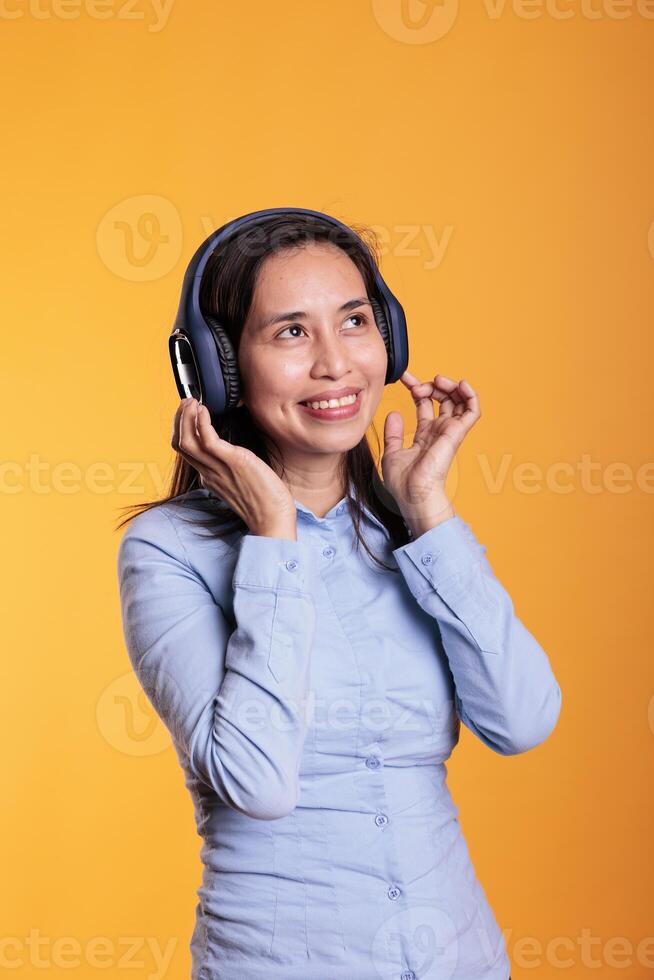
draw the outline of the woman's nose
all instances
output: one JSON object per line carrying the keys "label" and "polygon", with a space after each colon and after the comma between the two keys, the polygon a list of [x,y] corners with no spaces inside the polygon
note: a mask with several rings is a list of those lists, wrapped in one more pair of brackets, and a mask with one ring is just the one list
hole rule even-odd
{"label": "woman's nose", "polygon": [[323,374],[329,374],[337,376],[346,373],[348,365],[348,351],[344,339],[332,335],[320,338],[316,343],[314,362],[315,369]]}

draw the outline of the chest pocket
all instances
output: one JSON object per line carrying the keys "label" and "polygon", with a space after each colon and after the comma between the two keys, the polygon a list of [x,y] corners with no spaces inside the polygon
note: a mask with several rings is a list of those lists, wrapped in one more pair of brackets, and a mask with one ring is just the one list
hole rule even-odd
{"label": "chest pocket", "polygon": [[315,641],[316,619],[314,600],[308,596],[303,598],[280,591],[276,597],[271,627],[270,645],[268,653],[268,667],[278,684],[290,680],[293,672],[302,669],[301,665],[306,659],[307,649],[313,646]]}

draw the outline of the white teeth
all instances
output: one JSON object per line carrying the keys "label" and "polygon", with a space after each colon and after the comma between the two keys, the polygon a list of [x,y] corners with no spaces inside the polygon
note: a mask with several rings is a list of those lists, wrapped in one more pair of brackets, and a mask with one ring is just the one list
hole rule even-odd
{"label": "white teeth", "polygon": [[339,399],[333,399],[320,401],[308,402],[303,403],[315,409],[320,409],[340,407],[352,404],[356,401],[357,395],[353,394]]}

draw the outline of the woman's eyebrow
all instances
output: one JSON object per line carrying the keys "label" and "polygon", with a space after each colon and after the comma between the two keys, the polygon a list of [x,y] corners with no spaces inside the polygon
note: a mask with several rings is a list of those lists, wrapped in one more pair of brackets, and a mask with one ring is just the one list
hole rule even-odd
{"label": "woman's eyebrow", "polygon": [[[300,319],[305,318],[309,315],[303,311],[293,311],[283,313],[275,314],[261,322],[258,329],[261,331],[270,326],[277,323],[292,319]],[[365,297],[348,300],[336,312],[345,312],[349,310],[366,304],[371,306],[370,301],[367,297]]]}

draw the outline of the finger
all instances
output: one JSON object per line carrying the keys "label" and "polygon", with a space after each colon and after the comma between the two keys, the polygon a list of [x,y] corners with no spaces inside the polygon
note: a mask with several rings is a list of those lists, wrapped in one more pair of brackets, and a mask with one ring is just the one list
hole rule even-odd
{"label": "finger", "polygon": [[476,393],[470,384],[464,378],[457,384],[456,393],[452,392],[452,397],[457,399],[453,414],[457,417],[478,413],[478,399]]}
{"label": "finger", "polygon": [[421,396],[419,395],[414,395],[416,402],[416,410],[418,425],[419,428],[425,424],[433,422],[436,416],[435,415],[434,403],[431,392],[428,387],[425,394]]}
{"label": "finger", "polygon": [[407,378],[407,383],[417,408],[418,418],[421,418],[434,419],[433,405],[431,400],[433,392],[433,382],[421,382],[407,371],[403,376]]}
{"label": "finger", "polygon": [[460,404],[465,400],[458,389],[458,383],[452,379],[441,374],[437,374],[434,379],[434,384],[437,390],[443,392],[452,399],[454,404]]}
{"label": "finger", "polygon": [[210,414],[205,405],[199,404],[197,408],[197,413],[195,422],[198,441],[201,447],[210,453],[215,456],[224,457],[234,448],[229,441],[221,438],[212,424],[210,418]]}
{"label": "finger", "polygon": [[477,395],[474,389],[470,383],[463,379],[458,383],[449,377],[441,375],[437,375],[435,379],[435,384],[443,389],[448,391],[453,405],[453,410],[449,413],[455,417],[461,417],[469,412],[476,413],[475,418],[480,415]]}
{"label": "finger", "polygon": [[184,407],[193,399],[190,398],[186,398],[181,400],[176,411],[174,416],[171,437],[171,444],[173,448],[177,450],[179,446],[179,438],[180,434],[181,418]]}
{"label": "finger", "polygon": [[177,454],[187,462],[198,474],[202,487],[204,483],[200,474],[200,468],[201,464],[194,454],[188,450],[188,435],[182,435],[185,432],[184,423],[185,418],[188,426],[189,410],[195,401],[191,396],[181,401],[176,412],[173,423],[173,431],[171,440],[171,444]]}
{"label": "finger", "polygon": [[209,430],[213,430],[213,426],[210,424],[208,411],[204,405],[198,403],[195,419],[196,431],[199,441],[202,443],[206,442],[209,438]]}
{"label": "finger", "polygon": [[176,448],[179,442],[180,425],[182,412],[185,405],[189,399],[183,399],[179,404],[174,416],[171,440],[174,447]]}
{"label": "finger", "polygon": [[452,401],[456,402],[456,397],[451,396],[456,393],[456,382],[442,384],[438,384],[436,379],[445,377],[442,375],[436,375],[434,381],[418,382],[411,386],[411,392],[416,399],[425,397],[436,398],[439,402],[452,397]]}
{"label": "finger", "polygon": [[459,384],[459,389],[465,398],[465,409],[463,414],[473,420],[479,417],[481,413],[478,394],[471,384],[466,379],[462,379]]}
{"label": "finger", "polygon": [[456,405],[452,414],[463,423],[462,436],[480,416],[479,399],[472,385],[463,378],[459,384],[459,389],[464,400]]}
{"label": "finger", "polygon": [[407,371],[405,371],[401,378],[410,390],[421,389],[434,383],[431,381],[421,382],[419,378]]}
{"label": "finger", "polygon": [[407,369],[399,379],[409,387],[420,383],[418,378],[412,375]]}
{"label": "finger", "polygon": [[405,371],[401,378],[409,389],[416,402],[419,398],[430,397],[433,386],[432,382],[422,382],[408,371]]}
{"label": "finger", "polygon": [[424,399],[428,398],[437,400],[440,406],[439,417],[461,417],[469,412],[475,419],[480,414],[477,394],[471,384],[463,378],[459,383],[445,375],[437,374],[432,382],[419,383],[412,386],[412,394],[416,400],[418,407],[418,417],[423,421],[429,421],[433,419],[433,415],[424,408]]}
{"label": "finger", "polygon": [[[412,393],[417,403],[422,404],[423,399],[428,399],[433,409],[433,399],[439,402],[439,417],[451,416],[456,405],[450,396],[450,392],[441,390],[432,382],[424,382],[414,387]],[[431,413],[424,412],[426,418],[433,420],[434,416],[433,410]]]}
{"label": "finger", "polygon": [[206,466],[209,460],[201,445],[196,426],[197,401],[191,398],[181,406],[179,429],[179,446],[178,451],[195,467]]}
{"label": "finger", "polygon": [[384,427],[384,454],[390,454],[403,449],[404,435],[404,425],[403,418],[400,412],[394,411],[388,414],[385,420]]}

